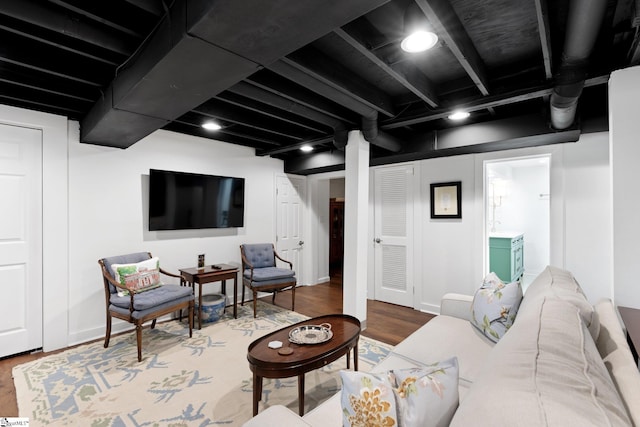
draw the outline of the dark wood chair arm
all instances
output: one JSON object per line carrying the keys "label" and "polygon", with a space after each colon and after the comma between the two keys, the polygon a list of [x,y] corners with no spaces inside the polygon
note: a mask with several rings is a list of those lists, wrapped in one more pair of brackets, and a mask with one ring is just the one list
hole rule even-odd
{"label": "dark wood chair arm", "polygon": [[250,268],[250,280],[253,281],[253,272],[254,268],[252,264],[249,262],[245,256],[244,252],[241,252],[242,264],[242,270],[244,270],[240,273],[243,275],[246,268]]}
{"label": "dark wood chair arm", "polygon": [[165,270],[161,268],[158,270],[163,274],[172,277],[183,279],[183,276],[181,275],[172,273]]}
{"label": "dark wood chair arm", "polygon": [[109,283],[117,288],[119,288],[128,291],[129,289],[124,285],[116,281],[115,280],[110,274],[106,273],[103,270],[103,275],[104,277]]}
{"label": "dark wood chair arm", "polygon": [[288,264],[289,264],[290,269],[292,270],[292,262],[289,261],[285,259],[278,255],[278,253],[274,251],[275,257],[280,260]]}

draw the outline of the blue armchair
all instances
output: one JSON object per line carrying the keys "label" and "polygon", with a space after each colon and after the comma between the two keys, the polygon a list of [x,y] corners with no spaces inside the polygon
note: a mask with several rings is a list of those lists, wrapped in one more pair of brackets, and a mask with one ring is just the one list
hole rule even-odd
{"label": "blue armchair", "polygon": [[165,271],[159,267],[159,262],[147,252],[142,252],[104,258],[99,260],[103,277],[106,307],[106,330],[104,348],[108,347],[111,333],[112,317],[118,318],[134,324],[136,328],[138,362],[142,361],[142,329],[145,322],[152,320],[151,329],[155,327],[157,318],[179,310],[181,315],[183,309],[188,309],[189,337],[192,337],[194,306],[194,296],[191,288],[178,285],[162,284],[159,279],[160,273],[172,277],[180,278],[180,276]]}
{"label": "blue armchair", "polygon": [[[292,263],[280,257],[275,250],[273,244],[269,243],[251,244],[240,245],[242,264],[243,279],[242,298],[242,306],[244,302],[245,286],[253,291],[253,305],[254,319],[256,315],[257,292],[273,292],[272,303],[275,303],[275,297],[277,292],[291,289],[292,297],[292,310],[294,310],[296,281],[295,272],[292,268]],[[276,264],[276,259],[288,264],[288,268],[279,268]]]}

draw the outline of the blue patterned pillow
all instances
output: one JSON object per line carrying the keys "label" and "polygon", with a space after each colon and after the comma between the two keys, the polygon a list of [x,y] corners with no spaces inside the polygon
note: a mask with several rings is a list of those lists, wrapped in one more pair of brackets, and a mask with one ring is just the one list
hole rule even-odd
{"label": "blue patterned pillow", "polygon": [[518,309],[523,297],[521,286],[519,281],[505,284],[499,279],[495,273],[491,272],[485,278],[482,285],[475,293],[472,304],[471,323],[493,341],[497,343],[512,325],[516,317]]}
{"label": "blue patterned pillow", "polygon": [[343,426],[348,427],[371,426],[398,426],[396,406],[392,385],[389,381],[386,374],[379,375],[343,370],[340,374],[342,382],[341,403],[343,415]]}
{"label": "blue patterned pillow", "polygon": [[454,357],[429,366],[393,370],[389,372],[390,381],[394,386],[394,393],[398,410],[399,427],[441,427],[448,426],[458,407],[459,401],[458,386],[459,374],[457,357]]}

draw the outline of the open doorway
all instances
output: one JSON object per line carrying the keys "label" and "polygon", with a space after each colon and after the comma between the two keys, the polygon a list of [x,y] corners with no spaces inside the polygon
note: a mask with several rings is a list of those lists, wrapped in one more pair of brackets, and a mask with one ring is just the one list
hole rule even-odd
{"label": "open doorway", "polygon": [[329,273],[331,281],[342,284],[342,278],[344,254],[344,206],[345,184],[344,178],[330,179],[329,197],[330,195],[329,206],[330,211],[329,218]]}
{"label": "open doorway", "polygon": [[499,275],[502,280],[509,280],[513,277],[521,277],[524,291],[531,282],[550,262],[550,156],[541,156],[505,159],[485,162],[485,201],[486,271],[501,270],[504,277]]}

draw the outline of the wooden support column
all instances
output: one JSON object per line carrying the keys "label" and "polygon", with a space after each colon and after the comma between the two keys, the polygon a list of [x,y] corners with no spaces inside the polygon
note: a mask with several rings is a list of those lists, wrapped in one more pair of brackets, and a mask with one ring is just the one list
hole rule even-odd
{"label": "wooden support column", "polygon": [[343,312],[359,319],[363,329],[366,328],[367,298],[368,219],[369,183],[369,144],[359,130],[349,131],[347,144],[345,148],[345,204],[344,227],[344,257],[343,280]]}

